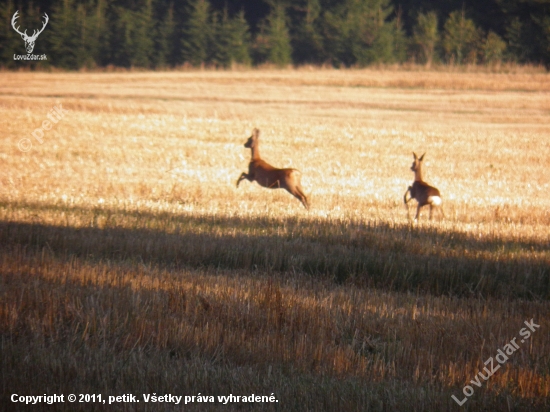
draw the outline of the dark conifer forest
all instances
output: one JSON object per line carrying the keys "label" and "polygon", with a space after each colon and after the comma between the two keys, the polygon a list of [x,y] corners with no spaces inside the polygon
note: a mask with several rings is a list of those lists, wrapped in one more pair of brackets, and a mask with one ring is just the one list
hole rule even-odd
{"label": "dark conifer forest", "polygon": [[[419,64],[474,64],[489,65],[507,62],[550,66],[550,2],[545,0],[357,0],[182,0],[56,0],[32,1],[3,0],[0,6],[0,65],[7,68],[25,66],[72,69],[106,67],[170,68],[184,65],[211,67],[251,66],[267,63],[277,66],[313,64],[334,67],[362,67],[374,64],[414,63]],[[42,28],[46,13],[50,20],[37,39],[33,54],[45,54],[48,60],[40,61],[17,60],[14,56],[27,54],[22,38],[11,26],[15,11],[19,11],[15,26],[29,34]]]}

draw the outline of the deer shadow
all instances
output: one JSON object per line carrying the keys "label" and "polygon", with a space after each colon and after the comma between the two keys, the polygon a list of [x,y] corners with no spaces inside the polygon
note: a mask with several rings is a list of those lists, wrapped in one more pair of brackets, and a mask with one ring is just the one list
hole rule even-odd
{"label": "deer shadow", "polygon": [[[173,268],[218,267],[228,269],[261,270],[283,272],[300,272],[341,283],[350,282],[362,287],[371,287],[394,291],[418,291],[434,294],[469,295],[537,299],[550,299],[550,263],[545,255],[550,244],[531,240],[512,240],[495,237],[484,238],[432,226],[392,225],[380,222],[327,220],[292,217],[248,217],[180,215],[166,212],[159,213],[33,204],[11,206],[4,202],[4,206],[30,208],[34,210],[92,216],[90,226],[99,218],[104,218],[103,227],[80,227],[9,221],[0,221],[0,242],[8,250],[14,247],[49,250],[58,257],[139,262]],[[120,227],[120,221],[142,222],[130,227]],[[169,226],[170,230],[160,229]]]}

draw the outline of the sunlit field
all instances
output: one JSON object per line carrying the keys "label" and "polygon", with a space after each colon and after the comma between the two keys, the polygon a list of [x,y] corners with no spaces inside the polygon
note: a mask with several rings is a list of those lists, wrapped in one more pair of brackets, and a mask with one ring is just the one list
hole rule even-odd
{"label": "sunlit field", "polygon": [[[10,401],[11,395],[69,394],[136,395],[141,404],[59,403],[56,410],[184,410],[373,411],[545,411],[550,407],[550,156],[550,75],[532,69],[506,73],[437,71],[305,70],[290,71],[65,73],[0,73],[0,353],[0,391],[6,410],[53,410],[45,403],[27,407]],[[299,168],[310,211],[284,190],[268,190],[246,180],[236,189],[237,177],[248,169],[250,153],[243,145],[255,127],[261,130],[261,156],[273,166]],[[415,176],[410,169],[414,153],[425,154],[424,179],[441,191],[445,216],[423,209],[417,222],[410,219],[402,197]],[[145,403],[143,394],[214,397],[211,403]],[[516,337],[517,347],[489,378],[486,361]],[[247,404],[218,402],[218,396],[273,395],[277,402]],[[521,332],[532,319],[538,326],[527,339]],[[50,113],[55,106],[63,115],[61,119]],[[414,200],[409,206],[411,218],[417,210]]]}

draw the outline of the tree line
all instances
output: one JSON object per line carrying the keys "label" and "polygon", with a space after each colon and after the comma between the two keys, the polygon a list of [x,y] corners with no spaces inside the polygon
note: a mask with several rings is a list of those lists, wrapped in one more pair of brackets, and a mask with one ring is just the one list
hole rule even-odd
{"label": "tree line", "polygon": [[[259,0],[255,2],[206,0],[45,0],[38,5],[32,2],[8,0],[0,4],[0,65],[10,68],[21,66],[51,66],[68,69],[92,68],[109,66],[153,68],[175,67],[180,65],[224,67],[270,63],[279,66],[310,64],[343,67],[410,62],[429,65],[436,63],[455,64],[492,64],[504,61],[550,65],[550,2],[538,0],[479,0],[475,1],[397,0]],[[25,54],[22,39],[12,28],[11,20],[16,10],[20,10],[17,25],[30,33],[41,27],[43,13],[48,13],[50,19],[47,28],[36,41],[35,54],[47,54],[47,61],[33,62],[14,60],[14,54]]]}

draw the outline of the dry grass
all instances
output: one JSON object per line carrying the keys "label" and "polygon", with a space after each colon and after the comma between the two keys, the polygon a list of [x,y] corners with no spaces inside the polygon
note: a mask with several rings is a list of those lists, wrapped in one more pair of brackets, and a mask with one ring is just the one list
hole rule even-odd
{"label": "dry grass", "polygon": [[[550,243],[550,172],[550,122],[549,75],[537,72],[489,73],[406,71],[265,70],[249,72],[96,73],[90,74],[3,73],[0,79],[0,123],[4,137],[0,143],[3,172],[0,176],[0,383],[4,397],[10,394],[75,393],[169,393],[181,395],[275,394],[279,400],[272,410],[545,410],[550,389],[548,339]],[[244,181],[237,190],[234,181],[247,167],[249,153],[242,145],[254,127],[262,129],[263,157],[278,167],[298,167],[313,210],[308,212],[286,192],[266,190]],[[426,153],[425,179],[442,191],[447,218],[428,222],[425,210],[418,225],[410,224],[401,199],[413,176],[409,169],[413,150]],[[452,399],[475,375],[532,317],[542,327],[460,409]],[[71,111],[38,142],[31,135],[58,102]],[[23,154],[16,145],[21,138],[32,138],[33,148]],[[210,409],[238,410],[239,405],[210,405]],[[134,410],[134,406],[121,404],[108,409]]]}

